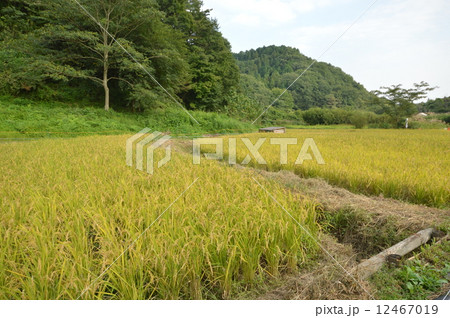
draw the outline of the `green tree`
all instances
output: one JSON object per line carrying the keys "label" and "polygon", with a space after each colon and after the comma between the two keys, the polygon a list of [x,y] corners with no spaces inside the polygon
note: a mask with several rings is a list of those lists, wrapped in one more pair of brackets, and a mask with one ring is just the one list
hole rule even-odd
{"label": "green tree", "polygon": [[231,51],[231,45],[220,33],[217,21],[210,17],[210,10],[202,9],[203,1],[195,0],[157,0],[160,10],[166,13],[164,21],[169,25],[183,33],[189,53],[187,58],[192,76],[192,81],[181,96],[186,105],[192,109],[211,110],[220,110],[226,108],[235,92],[239,89],[239,71]]}
{"label": "green tree", "polygon": [[[187,54],[181,33],[162,22],[163,15],[152,0],[87,0],[79,1],[86,10],[98,23],[94,22],[75,2],[63,0],[50,0],[40,1],[22,0],[23,6],[28,12],[27,21],[37,21],[31,31],[25,32],[15,39],[11,40],[1,48],[0,58],[8,52],[13,52],[26,63],[9,63],[9,73],[20,75],[18,82],[33,82],[26,87],[37,88],[49,81],[67,81],[71,79],[90,80],[104,89],[104,107],[107,111],[110,107],[110,87],[121,93],[114,94],[140,109],[145,104],[154,104],[165,95],[160,88],[147,73],[148,72],[173,95],[181,90],[189,80],[188,67],[185,58]],[[130,55],[141,63],[141,68]]]}
{"label": "green tree", "polygon": [[[272,95],[271,102],[272,102],[277,98],[279,98],[275,104],[274,103],[274,107],[279,108],[279,109],[290,110],[294,109],[294,100],[290,91],[285,91],[285,89],[278,88],[274,88],[270,91],[272,91]],[[280,96],[284,91],[284,93],[280,98]]]}
{"label": "green tree", "polygon": [[351,116],[350,120],[352,125],[353,125],[358,129],[362,129],[368,122],[367,116],[360,112],[354,112]]}
{"label": "green tree", "polygon": [[24,1],[18,0],[3,0],[0,4],[0,40],[3,41],[7,40],[9,38],[13,38],[18,37],[21,33],[29,31],[35,26],[38,21],[31,20],[26,16],[30,15],[31,11],[30,7]]}
{"label": "green tree", "polygon": [[325,106],[327,108],[333,108],[337,106],[338,102],[334,94],[329,94],[325,96],[326,103]]}
{"label": "green tree", "polygon": [[373,91],[374,94],[379,97],[378,101],[383,108],[385,113],[390,117],[393,124],[400,127],[407,116],[408,117],[417,112],[417,106],[414,102],[419,100],[425,98],[428,92],[433,90],[437,87],[432,87],[427,83],[423,81],[419,83],[415,83],[413,88],[409,89],[404,89],[401,84],[397,85],[392,85],[389,87],[382,87],[378,90]]}
{"label": "green tree", "polygon": [[422,103],[419,107],[420,111],[428,112],[445,113],[450,112],[450,97],[444,97],[442,98],[438,98],[431,100],[426,101],[428,102]]}
{"label": "green tree", "polygon": [[240,79],[240,92],[244,95],[254,100],[258,104],[260,109],[263,107],[268,106],[277,96],[274,97],[274,95],[270,89],[261,81],[252,76],[245,74],[241,74]]}
{"label": "green tree", "polygon": [[[164,84],[169,84],[164,79],[163,71],[157,68],[157,59],[164,59],[169,61],[173,58],[181,64],[182,60],[170,51],[163,36],[168,36],[175,40],[177,39],[161,21],[162,15],[156,8],[153,1],[147,0],[98,0],[81,1],[81,3],[99,24],[89,19],[80,7],[67,5],[67,0],[48,0],[40,2],[33,2],[42,9],[42,14],[51,24],[40,31],[47,47],[55,47],[59,53],[51,52],[61,59],[62,64],[71,68],[71,72],[66,75],[92,80],[103,87],[105,100],[104,105],[106,111],[110,106],[110,81],[117,80],[130,86],[130,90],[136,96],[137,91],[145,95],[146,91],[155,87],[146,76],[144,71],[124,52],[123,47],[149,72],[155,75]],[[145,46],[154,40],[151,51]],[[182,64],[178,69],[182,78]],[[136,78],[146,78],[143,80],[136,80]],[[162,47],[158,51],[158,44]]]}

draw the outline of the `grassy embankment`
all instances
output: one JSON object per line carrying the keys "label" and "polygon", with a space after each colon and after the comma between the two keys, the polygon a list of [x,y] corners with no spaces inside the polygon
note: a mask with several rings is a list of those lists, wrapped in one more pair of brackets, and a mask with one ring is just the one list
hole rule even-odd
{"label": "grassy embankment", "polygon": [[134,133],[146,127],[163,132],[170,132],[172,136],[183,136],[219,133],[235,133],[255,131],[256,127],[221,114],[196,111],[190,112],[199,124],[192,119],[180,108],[170,108],[166,110],[156,110],[140,113],[121,112],[112,110],[106,112],[101,107],[82,104],[54,102],[38,102],[26,99],[2,97],[0,101],[0,138],[31,138],[54,137],[69,137],[104,134],[110,135],[115,134]]}

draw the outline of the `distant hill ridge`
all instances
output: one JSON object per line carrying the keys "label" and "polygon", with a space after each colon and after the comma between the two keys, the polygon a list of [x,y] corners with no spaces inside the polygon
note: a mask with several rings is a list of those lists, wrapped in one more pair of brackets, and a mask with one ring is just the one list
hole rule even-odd
{"label": "distant hill ridge", "polygon": [[[305,70],[314,60],[302,54],[298,49],[285,46],[269,46],[233,54],[241,71],[241,86],[245,94],[260,103],[265,105],[269,104]],[[370,100],[371,94],[360,84],[339,68],[325,62],[316,62],[291,88],[274,106],[283,109],[300,109],[304,110],[315,107],[323,108],[348,107],[359,109],[370,109]]]}

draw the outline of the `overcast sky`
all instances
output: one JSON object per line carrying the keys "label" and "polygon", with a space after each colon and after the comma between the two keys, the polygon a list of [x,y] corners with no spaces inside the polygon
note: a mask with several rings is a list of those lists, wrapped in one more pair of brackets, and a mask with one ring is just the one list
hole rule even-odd
{"label": "overcast sky", "polygon": [[[351,75],[369,90],[400,83],[407,87],[416,82],[425,81],[440,88],[430,94],[430,97],[450,96],[450,0],[378,0],[372,7],[320,60],[338,66]],[[211,16],[218,20],[222,33],[230,42],[234,52],[271,45],[285,45],[298,48],[303,54],[316,59],[356,20],[374,0],[204,0],[204,7],[213,9]]]}

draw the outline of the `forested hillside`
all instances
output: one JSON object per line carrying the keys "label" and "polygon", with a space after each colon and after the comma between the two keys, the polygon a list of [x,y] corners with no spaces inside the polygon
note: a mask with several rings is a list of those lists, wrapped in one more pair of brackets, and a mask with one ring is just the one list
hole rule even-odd
{"label": "forested hillside", "polygon": [[[74,1],[60,0],[3,0],[0,4],[0,93],[35,97],[50,100],[87,99],[104,103],[104,109],[124,107],[135,110],[163,107],[175,103],[151,77],[152,75],[179,102],[191,109],[211,111],[225,108],[230,102],[231,97],[238,87],[239,72],[232,55],[229,42],[219,32],[217,22],[209,17],[209,10],[204,10],[200,0],[79,0],[82,5],[103,27],[98,26]],[[143,67],[138,64],[112,39],[111,34]]]}
{"label": "forested hillside", "polygon": [[[312,63],[312,59],[300,53],[298,49],[284,46],[270,46],[234,54],[241,72],[241,85],[244,92],[250,97],[263,104],[269,104],[278,96]],[[304,73],[288,92],[286,92],[278,103],[273,106],[284,109],[300,109],[304,110],[315,107],[324,108],[339,108],[347,106],[354,108],[370,108],[370,95],[365,88],[342,70],[327,63],[316,62],[308,71]]]}

